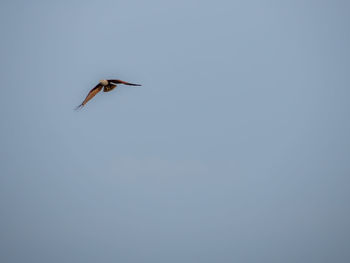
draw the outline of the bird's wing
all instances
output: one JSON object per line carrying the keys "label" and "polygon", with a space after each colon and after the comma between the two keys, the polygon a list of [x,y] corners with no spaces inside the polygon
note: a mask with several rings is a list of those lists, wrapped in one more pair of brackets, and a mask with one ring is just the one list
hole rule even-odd
{"label": "bird's wing", "polygon": [[140,84],[136,84],[130,83],[120,80],[114,80],[112,79],[107,81],[117,84],[123,84],[133,86],[141,86]]}
{"label": "bird's wing", "polygon": [[85,99],[77,108],[77,109],[84,106],[87,102],[93,98],[98,92],[100,92],[103,86],[100,84],[99,84],[95,86],[88,94]]}

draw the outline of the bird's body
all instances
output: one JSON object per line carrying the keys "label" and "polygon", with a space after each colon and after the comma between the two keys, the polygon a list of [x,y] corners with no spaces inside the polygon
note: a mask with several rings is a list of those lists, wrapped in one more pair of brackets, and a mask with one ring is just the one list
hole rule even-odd
{"label": "bird's body", "polygon": [[77,108],[78,109],[84,106],[90,100],[99,92],[103,89],[104,92],[108,92],[112,90],[117,87],[117,84],[123,84],[131,86],[142,86],[139,84],[135,84],[127,82],[120,80],[115,79],[107,80],[104,79],[99,81],[99,84],[98,84],[90,91],[85,99]]}
{"label": "bird's body", "polygon": [[100,80],[99,83],[104,86],[107,86],[109,84],[108,80],[102,79],[104,80]]}

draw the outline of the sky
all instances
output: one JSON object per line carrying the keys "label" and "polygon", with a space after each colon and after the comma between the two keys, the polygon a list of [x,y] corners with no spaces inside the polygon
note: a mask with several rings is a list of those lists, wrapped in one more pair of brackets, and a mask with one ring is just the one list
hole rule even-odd
{"label": "sky", "polygon": [[[205,1],[183,0],[74,1],[4,0],[0,2],[0,73],[2,86],[0,100],[0,261],[6,263],[75,262],[201,263],[222,262],[256,263],[267,262],[304,263],[350,262],[350,124],[349,120],[350,52],[350,2],[338,0],[291,0]],[[139,87],[120,86],[108,93],[101,92],[80,111],[74,110],[99,80],[115,78],[143,85]]]}

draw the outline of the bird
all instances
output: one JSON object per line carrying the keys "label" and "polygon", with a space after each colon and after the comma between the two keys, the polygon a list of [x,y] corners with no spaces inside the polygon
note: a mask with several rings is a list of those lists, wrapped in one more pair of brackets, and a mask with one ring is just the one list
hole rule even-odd
{"label": "bird", "polygon": [[86,103],[90,100],[99,92],[103,89],[104,92],[108,92],[112,90],[117,87],[118,84],[122,84],[132,86],[140,86],[142,85],[138,84],[131,83],[116,79],[112,79],[108,80],[104,79],[102,80],[100,80],[98,84],[92,89],[90,91],[84,100],[76,109],[79,109],[85,106]]}

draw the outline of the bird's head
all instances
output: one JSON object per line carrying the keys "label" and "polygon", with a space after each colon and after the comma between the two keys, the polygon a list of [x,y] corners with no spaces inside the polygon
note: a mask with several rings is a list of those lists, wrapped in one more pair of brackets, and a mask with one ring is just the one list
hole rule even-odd
{"label": "bird's head", "polygon": [[101,80],[99,81],[101,85],[106,86],[108,85],[108,81],[106,80]]}

